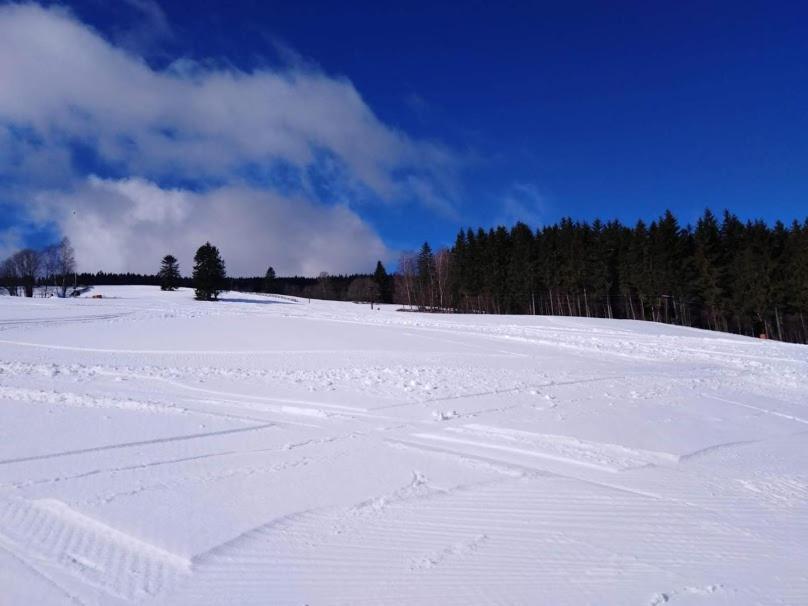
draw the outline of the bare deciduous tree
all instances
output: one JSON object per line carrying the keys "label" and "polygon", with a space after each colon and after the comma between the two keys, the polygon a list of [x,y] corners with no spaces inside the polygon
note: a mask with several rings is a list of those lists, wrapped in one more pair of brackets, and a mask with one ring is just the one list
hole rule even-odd
{"label": "bare deciduous tree", "polygon": [[57,274],[58,270],[58,245],[51,245],[46,247],[41,251],[42,267],[42,276],[44,280],[45,296],[50,296],[50,286],[56,287],[58,278]]}
{"label": "bare deciduous tree", "polygon": [[60,287],[60,296],[65,298],[69,280],[69,276],[75,273],[76,269],[75,251],[68,237],[64,237],[57,246],[55,260],[56,274],[61,278]]}
{"label": "bare deciduous tree", "polygon": [[39,276],[42,266],[42,257],[41,253],[29,248],[18,252],[11,258],[16,267],[16,271],[21,281],[24,291],[25,297],[33,297],[34,287]]}
{"label": "bare deciduous tree", "polygon": [[448,300],[448,287],[451,259],[451,252],[445,247],[438,250],[434,257],[435,277],[437,285],[439,305],[440,309],[444,309]]}
{"label": "bare deciduous tree", "polygon": [[12,256],[9,258],[4,260],[0,266],[0,283],[8,292],[10,296],[19,296],[18,286],[19,288],[19,273],[18,275],[16,264]]}
{"label": "bare deciduous tree", "polygon": [[411,252],[403,252],[399,260],[399,267],[397,285],[397,291],[403,291],[396,294],[402,304],[406,302],[409,307],[413,307],[413,298],[417,273],[417,256]]}

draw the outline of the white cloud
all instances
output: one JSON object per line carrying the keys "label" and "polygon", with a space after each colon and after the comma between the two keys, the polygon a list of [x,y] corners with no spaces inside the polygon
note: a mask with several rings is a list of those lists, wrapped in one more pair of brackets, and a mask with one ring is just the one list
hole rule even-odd
{"label": "white cloud", "polygon": [[162,188],[142,178],[114,180],[91,177],[82,186],[71,192],[45,192],[37,197],[31,209],[33,215],[53,219],[73,241],[81,270],[95,271],[155,273],[163,255],[171,253],[179,258],[184,273],[190,274],[194,251],[207,240],[219,247],[231,275],[261,275],[270,264],[282,275],[316,275],[320,272],[343,273],[372,270],[376,259],[390,259],[391,253],[375,233],[351,210],[343,206],[325,206],[303,198],[285,198],[269,192],[238,186],[228,186],[204,193]]}
{"label": "white cloud", "polygon": [[120,163],[140,175],[228,175],[234,168],[249,162],[265,162],[280,158],[302,167],[312,162],[317,149],[326,150],[338,157],[354,176],[383,196],[394,197],[398,186],[392,174],[399,170],[433,174],[452,170],[453,156],[436,144],[414,140],[380,122],[348,80],[330,77],[317,71],[294,68],[282,71],[260,70],[247,73],[231,68],[212,68],[183,59],[164,72],[152,69],[140,58],[113,45],[62,9],[46,9],[36,5],[7,5],[0,8],[0,120],[30,127],[53,145],[68,136],[93,141],[105,159]]}
{"label": "white cloud", "polygon": [[[153,272],[160,257],[170,251],[180,258],[188,272],[193,251],[207,239],[220,246],[231,274],[256,274],[271,263],[279,272],[307,274],[369,270],[376,258],[386,258],[388,251],[374,231],[346,206],[330,206],[318,202],[306,174],[313,165],[331,172],[318,176],[318,189],[350,205],[370,191],[388,200],[416,198],[447,216],[453,213],[458,162],[453,152],[439,145],[412,138],[380,121],[348,80],[329,76],[300,61],[286,68],[244,72],[220,62],[198,62],[181,57],[164,70],[154,69],[119,39],[116,45],[62,8],[27,4],[0,5],[0,180],[15,184],[15,191],[0,186],[0,196],[17,199],[34,222],[56,225],[74,240],[82,270]],[[299,192],[285,196],[244,185],[238,176],[246,166],[269,167],[278,161],[301,170]],[[125,178],[115,180],[90,177],[74,163],[71,146],[77,142]],[[167,36],[171,28],[154,0],[127,0]],[[223,183],[212,192],[164,189],[159,182]]]}

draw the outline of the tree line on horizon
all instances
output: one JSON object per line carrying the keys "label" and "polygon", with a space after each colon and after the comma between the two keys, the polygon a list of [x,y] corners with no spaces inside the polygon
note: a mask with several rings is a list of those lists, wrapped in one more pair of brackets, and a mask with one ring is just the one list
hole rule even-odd
{"label": "tree line on horizon", "polygon": [[[297,276],[276,276],[274,270],[271,266],[264,276],[236,277],[225,275],[221,291],[234,291],[256,293],[272,293],[301,298],[343,301],[382,302],[392,303],[393,276],[387,274],[382,264],[381,266],[384,278],[377,280],[377,274],[330,274],[322,271],[317,277]],[[166,283],[163,271],[165,256],[161,262],[156,274],[145,274],[129,272],[121,273],[99,271],[94,273],[84,272],[77,274],[77,284],[84,286],[125,285],[149,285],[159,287],[164,290],[173,290],[180,287],[191,288],[195,286],[193,277],[173,274],[181,271],[177,265],[170,279],[171,288],[163,288]],[[175,263],[177,258],[167,254]],[[384,288],[378,288],[377,284],[382,284]]]}
{"label": "tree line on horizon", "polygon": [[[196,299],[215,300],[221,291],[268,292],[296,297],[398,304],[404,309],[437,312],[552,315],[647,320],[808,344],[808,221],[768,225],[762,221],[742,221],[726,210],[720,220],[708,209],[694,225],[681,226],[670,210],[649,224],[639,220],[632,228],[616,221],[580,222],[569,218],[534,230],[520,222],[511,227],[460,230],[453,246],[433,250],[427,242],[416,252],[402,253],[395,273],[388,273],[380,260],[372,274],[332,275],[322,272],[318,277],[279,277],[271,266],[263,277],[228,277],[219,250],[208,242],[196,252],[193,276],[182,277],[176,257],[166,254],[156,275],[96,273],[75,274],[73,282],[84,285],[121,284],[152,284],[168,290],[182,286],[195,288]],[[66,284],[67,267],[76,268],[71,246],[66,238],[61,246],[40,251],[36,271],[32,271],[29,252],[21,251],[0,265],[0,284],[14,294],[31,292],[34,284]],[[56,250],[69,250],[68,265],[43,260],[59,258]]]}
{"label": "tree line on horizon", "polygon": [[632,228],[615,221],[578,222],[568,218],[534,231],[524,223],[485,230],[461,230],[452,247],[433,252],[426,242],[419,253],[405,253],[400,260],[395,289],[396,302],[424,310],[448,310],[470,313],[532,314],[649,320],[808,344],[808,219],[787,226],[778,221],[772,228],[762,221],[743,222],[727,210],[720,220],[708,209],[693,226],[682,226],[670,211],[649,224],[640,221]]}

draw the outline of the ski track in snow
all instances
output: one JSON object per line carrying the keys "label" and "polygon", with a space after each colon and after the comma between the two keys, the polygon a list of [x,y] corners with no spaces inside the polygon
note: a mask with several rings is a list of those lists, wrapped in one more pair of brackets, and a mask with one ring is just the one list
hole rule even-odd
{"label": "ski track in snow", "polygon": [[241,294],[211,306],[192,302],[187,291],[164,293],[145,287],[103,287],[104,300],[24,300],[0,296],[0,562],[10,566],[10,595],[47,604],[474,604],[808,604],[808,430],[808,348],[649,323],[566,318],[431,315],[328,302],[287,300],[272,306],[265,297]]}
{"label": "ski track in snow", "polygon": [[190,566],[189,560],[143,541],[80,513],[58,500],[35,500],[10,499],[0,502],[0,536],[9,545],[23,546],[27,556],[53,562],[82,581],[127,600],[156,595],[175,582],[177,578],[188,573]]}

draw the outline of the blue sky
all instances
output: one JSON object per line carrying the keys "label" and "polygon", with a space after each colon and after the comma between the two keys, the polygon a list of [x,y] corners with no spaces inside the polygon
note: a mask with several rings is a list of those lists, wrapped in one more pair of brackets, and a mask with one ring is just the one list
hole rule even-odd
{"label": "blue sky", "polygon": [[[578,218],[652,219],[670,207],[686,224],[708,207],[729,208],[744,218],[789,219],[808,216],[808,35],[808,6],[798,3],[467,3],[355,3],[197,2],[191,11],[187,2],[88,1],[31,6],[28,14],[0,14],[19,31],[23,22],[32,34],[7,44],[3,66],[33,54],[27,46],[67,26],[61,55],[43,53],[41,61],[60,61],[64,53],[85,58],[75,70],[103,75],[73,82],[45,80],[30,94],[47,94],[52,85],[54,103],[31,102],[35,109],[5,108],[0,93],[0,124],[6,127],[4,147],[0,147],[0,230],[7,230],[6,248],[78,230],[80,258],[112,270],[140,269],[141,258],[123,236],[100,238],[75,217],[83,216],[107,234],[146,234],[150,248],[180,247],[182,256],[192,244],[159,232],[169,216],[179,230],[187,225],[185,208],[207,208],[207,221],[193,222],[192,235],[222,239],[225,255],[232,239],[236,273],[260,273],[267,259],[288,272],[361,269],[363,254],[393,260],[397,251],[430,240],[434,245],[450,244],[459,227],[525,221],[535,226],[569,215]],[[238,113],[243,139],[196,127],[192,120],[219,125],[216,98],[184,120],[177,106],[194,103],[194,85],[204,80],[205,98],[215,96],[219,79],[240,74],[222,98],[252,98]],[[236,247],[251,222],[236,215],[261,207],[263,221],[288,225],[287,229],[267,228],[274,243],[252,253]],[[93,85],[119,90],[142,77],[154,95],[139,100],[136,90],[97,104]],[[293,92],[251,84],[254,74],[295,81]],[[316,246],[288,233],[310,226],[323,236]],[[170,207],[159,226],[143,220],[144,213]],[[348,233],[357,250],[339,256],[340,233]],[[251,124],[255,133],[278,132],[261,147],[250,142]],[[241,228],[219,233],[226,216]],[[115,70],[134,73],[118,83]],[[161,133],[146,140],[142,131]],[[23,160],[43,155],[42,163]]]}

